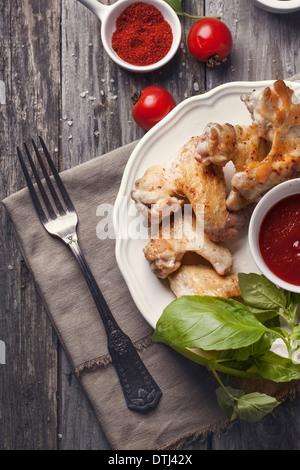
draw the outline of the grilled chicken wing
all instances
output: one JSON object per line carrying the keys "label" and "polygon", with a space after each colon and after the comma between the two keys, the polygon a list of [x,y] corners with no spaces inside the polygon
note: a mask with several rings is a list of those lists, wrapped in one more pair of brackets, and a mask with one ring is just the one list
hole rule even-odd
{"label": "grilled chicken wing", "polygon": [[146,213],[151,223],[160,221],[171,212],[176,212],[183,206],[187,197],[195,213],[204,205],[204,229],[207,235],[214,241],[222,241],[237,235],[238,231],[232,224],[229,213],[226,207],[226,187],[223,169],[214,165],[204,165],[196,160],[197,149],[199,142],[199,137],[193,137],[173,157],[163,164],[154,166],[148,169],[142,178],[137,180],[131,193],[132,197],[140,211]]}
{"label": "grilled chicken wing", "polygon": [[183,256],[188,252],[193,252],[198,254],[210,262],[219,275],[223,275],[229,272],[233,263],[233,258],[229,250],[221,244],[217,244],[209,239],[201,227],[197,222],[194,216],[189,216],[171,220],[170,224],[161,224],[158,234],[151,239],[144,249],[144,255],[149,262],[151,269],[156,276],[160,278],[165,278],[179,268],[181,264]]}
{"label": "grilled chicken wing", "polygon": [[254,162],[259,162],[267,155],[270,149],[270,144],[264,138],[260,137],[254,125],[246,126],[232,125],[228,123],[221,125],[217,123],[209,123],[200,137],[197,152],[196,159],[200,162],[207,165],[213,163],[217,165],[224,166],[230,161],[232,161],[237,171],[241,171],[245,165],[250,165]]}
{"label": "grilled chicken wing", "polygon": [[[200,137],[200,142],[198,146],[196,159],[203,164],[208,165],[212,163],[220,166],[224,166],[230,161],[232,161],[237,172],[241,172],[247,168],[262,161],[268,153],[271,146],[270,142],[259,136],[257,131],[254,125],[246,126],[232,125],[228,123],[221,125],[217,123],[210,123],[205,129],[203,134]],[[249,202],[235,187],[231,187],[231,190],[226,201],[226,206],[229,211],[239,211],[247,207]]]}
{"label": "grilled chicken wing", "polygon": [[237,172],[233,177],[231,184],[240,194],[250,202],[257,202],[261,196],[274,186],[284,181],[300,176],[300,103],[295,96],[293,90],[286,86],[282,80],[275,82],[272,88],[267,87],[257,98],[256,93],[245,99],[247,106],[253,117],[258,134],[271,141],[271,149],[265,158],[258,164],[249,165],[242,171]]}
{"label": "grilled chicken wing", "polygon": [[223,166],[230,160],[234,163],[236,170],[231,182],[232,189],[226,202],[229,211],[239,211],[250,203],[256,203],[265,192],[281,182],[300,175],[300,104],[293,92],[281,79],[274,83],[273,88],[267,87],[261,92],[254,91],[251,95],[242,98],[246,105],[252,117],[252,126],[233,126],[229,124],[221,125],[213,123],[209,124],[200,138],[197,153],[197,160],[208,165],[212,163]]}
{"label": "grilled chicken wing", "polygon": [[277,80],[272,87],[266,87],[262,92],[254,90],[252,94],[241,98],[250,113],[251,117],[259,135],[269,141],[273,141],[274,135],[277,131],[284,132],[289,131],[294,125],[298,126],[299,125],[298,121],[300,117],[299,101],[292,89],[287,86],[283,80]]}
{"label": "grilled chicken wing", "polygon": [[224,297],[226,298],[237,297],[241,295],[237,276],[234,274],[228,274],[224,276],[220,276],[215,270],[208,266],[200,265],[182,265],[178,271],[168,276],[171,289],[177,298],[184,295],[204,295]]}

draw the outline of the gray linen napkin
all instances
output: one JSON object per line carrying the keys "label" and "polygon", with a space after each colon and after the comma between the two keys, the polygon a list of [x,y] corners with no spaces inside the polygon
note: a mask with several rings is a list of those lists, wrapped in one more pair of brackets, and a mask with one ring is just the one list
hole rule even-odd
{"label": "gray linen napkin", "polygon": [[[2,201],[8,212],[24,258],[34,278],[57,334],[84,389],[91,402],[112,449],[123,450],[152,450],[178,448],[198,437],[221,428],[228,422],[217,404],[214,391],[217,385],[212,375],[203,367],[193,363],[165,345],[151,342],[152,329],[136,308],[115,260],[114,239],[100,240],[96,234],[96,228],[100,219],[96,214],[97,207],[103,203],[114,203],[126,163],[134,147],[133,143],[66,171],[61,174],[78,214],[79,220],[78,234],[81,248],[114,315],[121,327],[133,340],[143,360],[163,392],[162,398],[155,409],[143,414],[127,409],[116,373],[108,355],[106,338],[100,317],[76,261],[67,247],[60,241],[48,235],[39,221],[26,188]],[[258,384],[250,381],[240,381],[246,391],[254,387],[283,399],[295,392],[297,384],[277,385],[262,381]]]}

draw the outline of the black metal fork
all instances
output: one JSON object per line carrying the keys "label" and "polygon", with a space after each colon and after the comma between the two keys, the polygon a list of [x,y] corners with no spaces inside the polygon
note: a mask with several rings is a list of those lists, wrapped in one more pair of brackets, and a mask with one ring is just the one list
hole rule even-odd
{"label": "black metal fork", "polygon": [[[50,156],[43,139],[39,137],[44,156],[43,158],[34,141],[32,143],[36,156],[45,178],[43,183],[40,178],[26,143],[24,143],[24,148],[39,190],[36,191],[26,166],[21,150],[17,147],[17,152],[31,197],[40,221],[46,230],[53,236],[60,238],[71,250],[78,262],[99,312],[107,334],[109,352],[119,378],[128,408],[138,411],[144,411],[156,406],[162,394],[160,389],[143,363],[130,338],[120,328],[112,314],[85,259],[79,245],[76,228],[78,221],[77,213]],[[43,159],[45,157],[54,178],[53,183],[48,174]],[[54,204],[50,202],[46,189],[50,191]],[[38,197],[42,198],[46,211],[45,211]],[[59,197],[56,186],[61,196]]]}

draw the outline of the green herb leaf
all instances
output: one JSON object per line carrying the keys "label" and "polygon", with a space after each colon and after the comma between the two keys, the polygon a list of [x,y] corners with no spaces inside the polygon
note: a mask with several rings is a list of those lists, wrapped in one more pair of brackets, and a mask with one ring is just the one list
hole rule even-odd
{"label": "green herb leaf", "polygon": [[242,297],[249,306],[261,309],[272,310],[277,310],[281,308],[285,308],[287,301],[284,290],[276,286],[263,275],[252,273],[248,274],[244,273],[239,273],[238,276]]}
{"label": "green herb leaf", "polygon": [[300,380],[300,364],[295,364],[291,359],[284,357],[280,356],[272,351],[268,351],[261,355],[259,359],[255,361],[255,367],[263,378],[271,380],[278,383],[281,382],[288,382],[292,380]]}
{"label": "green herb leaf", "polygon": [[[283,328],[279,327],[275,326],[277,327],[274,327],[272,331],[275,333],[276,333],[280,334],[283,338],[287,338],[288,340],[289,336],[289,333]],[[278,335],[277,336],[278,338]]]}
{"label": "green herb leaf", "polygon": [[200,348],[206,350],[214,350],[235,349],[248,346],[258,341],[266,331],[266,327],[260,323],[249,309],[243,304],[237,301],[217,297],[201,296],[182,296],[169,304],[165,309],[157,324],[153,337],[153,341],[158,342],[163,342],[172,346],[177,347]]}
{"label": "green herb leaf", "polygon": [[290,294],[290,298],[291,302],[294,307],[295,308],[299,306],[300,304],[300,294],[298,293],[291,292]]}
{"label": "green herb leaf", "polygon": [[245,394],[239,398],[235,407],[235,411],[238,417],[243,420],[249,422],[254,422],[258,421],[273,410],[274,408],[280,404],[275,398],[262,393],[254,392],[253,393]]}
{"label": "green herb leaf", "polygon": [[292,332],[290,336],[290,339],[293,341],[300,341],[300,324],[299,324],[295,326],[294,325]]}
{"label": "green herb leaf", "polygon": [[259,392],[255,392],[247,394],[242,390],[237,389],[223,385],[216,390],[217,401],[220,407],[231,421],[238,417],[243,420],[249,422],[254,422],[258,421],[274,410],[274,408],[280,404],[275,398]]}
{"label": "green herb leaf", "polygon": [[248,309],[255,315],[258,320],[259,321],[264,324],[268,324],[270,320],[277,318],[279,323],[278,310],[269,310],[253,307],[247,305]]}
{"label": "green herb leaf", "polygon": [[268,335],[264,334],[257,342],[250,345],[246,347],[235,349],[223,351],[220,353],[218,359],[225,359],[239,361],[247,361],[250,357],[253,358],[259,357],[266,351],[270,350],[270,340]]}
{"label": "green herb leaf", "polygon": [[242,390],[236,389],[228,386],[226,390],[220,386],[216,391],[217,401],[220,407],[225,413],[228,419],[233,420],[237,417],[236,408],[236,402],[234,398],[238,399],[246,393]]}

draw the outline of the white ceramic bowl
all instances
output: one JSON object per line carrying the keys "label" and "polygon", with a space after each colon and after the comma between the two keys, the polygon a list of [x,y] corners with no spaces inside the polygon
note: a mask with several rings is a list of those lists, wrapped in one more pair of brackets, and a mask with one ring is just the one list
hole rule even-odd
{"label": "white ceramic bowl", "polygon": [[290,291],[300,293],[300,287],[286,282],[275,275],[268,267],[265,263],[262,257],[259,246],[259,236],[261,224],[265,216],[274,205],[281,200],[289,196],[296,194],[300,194],[300,178],[290,180],[280,184],[275,187],[268,192],[262,198],[257,205],[254,210],[250,220],[248,236],[250,250],[256,264],[260,271],[272,282],[276,285]]}
{"label": "white ceramic bowl", "polygon": [[270,12],[282,14],[294,12],[298,10],[300,10],[300,0],[252,0],[254,4],[263,9]]}
{"label": "white ceramic bowl", "polygon": [[144,0],[144,2],[154,6],[161,12],[165,19],[170,24],[173,34],[173,42],[169,51],[163,59],[153,64],[146,66],[139,66],[133,65],[121,59],[112,48],[111,39],[116,25],[116,21],[120,14],[130,5],[137,2],[139,0],[120,0],[110,6],[102,4],[96,0],[79,0],[82,4],[91,10],[101,21],[101,37],[104,48],[111,59],[121,67],[129,71],[141,73],[151,72],[160,68],[168,63],[173,58],[177,51],[181,42],[182,30],[180,21],[177,14],[175,12],[167,3],[162,0]]}

